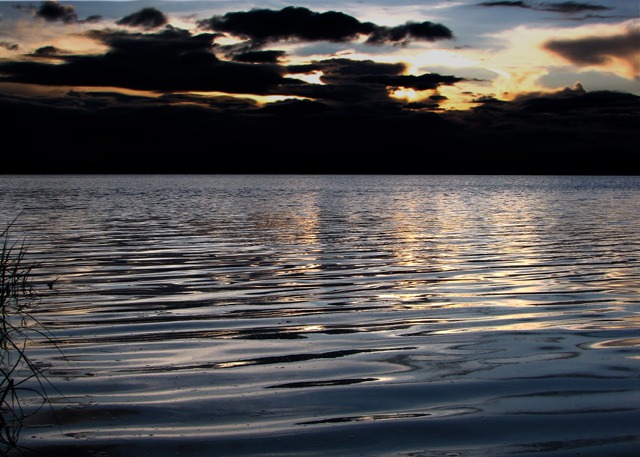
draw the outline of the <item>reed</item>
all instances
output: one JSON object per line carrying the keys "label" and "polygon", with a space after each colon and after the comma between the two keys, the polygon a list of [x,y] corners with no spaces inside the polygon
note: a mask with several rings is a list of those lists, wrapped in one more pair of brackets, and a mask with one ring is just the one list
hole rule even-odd
{"label": "reed", "polygon": [[[9,235],[10,229],[14,225],[15,219],[0,232],[0,422],[0,455],[6,455],[12,450],[17,448],[21,430],[25,419],[46,404],[50,404],[47,394],[47,387],[52,387],[45,374],[28,355],[29,342],[34,341],[34,337],[44,337],[55,344],[53,337],[32,313],[39,299],[32,280],[32,270],[36,266],[25,261],[27,247],[24,241],[11,242]],[[28,397],[29,407],[24,404]]]}

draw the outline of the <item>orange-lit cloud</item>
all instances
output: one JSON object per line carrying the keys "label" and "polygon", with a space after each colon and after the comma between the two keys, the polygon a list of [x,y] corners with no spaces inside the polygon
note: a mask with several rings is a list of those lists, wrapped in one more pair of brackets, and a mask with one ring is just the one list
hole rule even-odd
{"label": "orange-lit cloud", "polygon": [[630,79],[639,77],[640,69],[640,27],[628,27],[623,33],[607,34],[594,34],[571,38],[551,39],[543,44],[544,48],[562,57],[572,64],[581,67],[607,70]]}
{"label": "orange-lit cloud", "polygon": [[[537,91],[546,91],[551,90],[540,83],[541,79],[556,68],[573,65],[576,71],[596,70],[610,73],[626,79],[635,79],[638,75],[638,60],[640,56],[640,48],[632,45],[639,42],[638,29],[634,27],[633,20],[612,24],[595,24],[566,28],[546,28],[519,26],[490,36],[498,42],[504,43],[501,48],[492,50],[466,49],[457,51],[462,55],[497,74],[492,87],[493,93],[500,98],[511,99],[519,93]],[[566,84],[571,85],[573,81]]]}
{"label": "orange-lit cloud", "polygon": [[77,22],[65,24],[49,21],[35,21],[31,19],[22,19],[3,23],[0,37],[0,41],[5,41],[17,45],[12,47],[6,46],[0,46],[0,57],[15,57],[25,53],[33,53],[39,48],[46,46],[53,46],[59,49],[63,49],[68,52],[95,53],[104,51],[108,48],[85,35],[86,31],[95,28],[95,24],[83,22]]}

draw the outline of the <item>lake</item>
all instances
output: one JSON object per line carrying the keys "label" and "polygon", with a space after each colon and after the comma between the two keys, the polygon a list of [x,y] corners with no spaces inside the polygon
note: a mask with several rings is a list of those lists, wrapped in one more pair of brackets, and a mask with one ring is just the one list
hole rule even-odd
{"label": "lake", "polygon": [[637,456],[640,442],[640,176],[304,175],[0,175],[0,219],[5,225],[17,217],[9,237],[27,242],[26,261],[36,263],[32,278],[40,296],[33,314],[56,341],[35,333],[26,353],[46,373],[49,404],[28,417],[19,438],[26,455],[105,456],[356,456],[379,457],[560,456]]}

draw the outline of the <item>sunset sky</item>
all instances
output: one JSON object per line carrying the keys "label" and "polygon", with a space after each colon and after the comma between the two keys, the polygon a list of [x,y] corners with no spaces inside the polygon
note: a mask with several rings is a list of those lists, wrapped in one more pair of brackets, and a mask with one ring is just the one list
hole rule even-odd
{"label": "sunset sky", "polygon": [[[598,151],[628,157],[637,141],[640,83],[640,2],[625,0],[552,1],[386,0],[340,1],[212,1],[0,2],[0,115],[8,132],[25,136],[25,148],[38,149],[57,135],[70,152],[96,145],[94,161],[109,162],[107,145],[136,152],[142,147],[187,144],[204,152],[237,147],[243,155],[257,148],[266,154],[289,152],[277,160],[293,157],[292,142],[304,152],[302,141],[309,141],[314,161],[333,160],[347,153],[363,155],[353,137],[369,137],[366,148],[399,146],[403,152],[442,154],[445,131],[457,149],[484,143],[500,150],[501,158],[527,137],[536,141],[524,153],[530,162],[536,147],[547,153]],[[155,141],[160,130],[171,138]],[[149,161],[150,151],[139,153]]]}

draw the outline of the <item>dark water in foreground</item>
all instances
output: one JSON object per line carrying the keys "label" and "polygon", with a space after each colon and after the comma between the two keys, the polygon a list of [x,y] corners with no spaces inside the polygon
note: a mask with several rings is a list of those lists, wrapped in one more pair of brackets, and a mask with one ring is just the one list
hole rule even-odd
{"label": "dark water in foreground", "polygon": [[[60,393],[51,392],[58,425],[46,407],[25,424],[20,442],[34,450],[64,449],[64,456],[391,456],[414,457],[497,456],[634,456],[640,446],[640,177],[405,176],[0,176],[0,217],[7,222],[21,213],[13,232],[28,238],[28,260],[43,262],[35,271],[42,297],[36,316],[58,339],[60,352],[44,339],[28,349]],[[43,286],[57,278],[52,291]]]}

